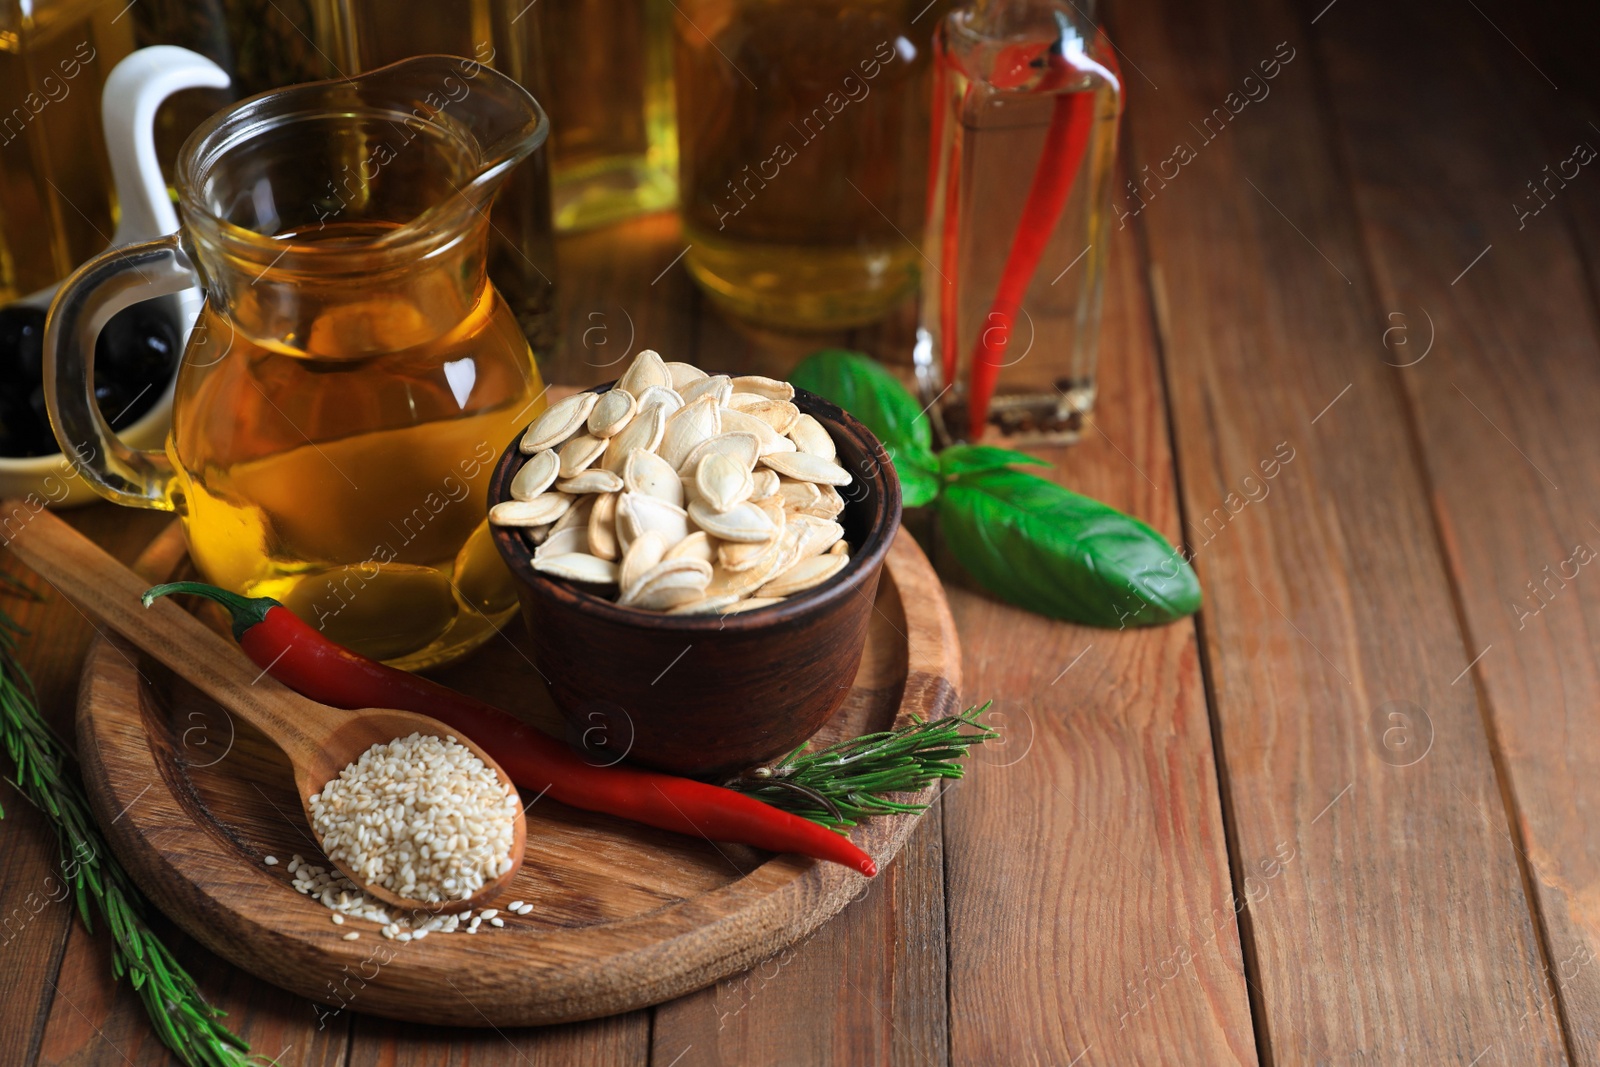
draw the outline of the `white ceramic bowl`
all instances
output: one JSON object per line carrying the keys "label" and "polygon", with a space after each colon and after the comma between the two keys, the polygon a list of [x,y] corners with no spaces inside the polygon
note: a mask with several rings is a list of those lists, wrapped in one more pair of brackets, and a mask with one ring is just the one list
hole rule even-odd
{"label": "white ceramic bowl", "polygon": [[[59,508],[81,506],[101,499],[78,468],[60,453],[23,458],[0,457],[0,498],[36,496],[48,506]],[[131,447],[142,449],[156,449],[162,446],[170,423],[173,387],[171,382],[151,410],[117,435]]]}

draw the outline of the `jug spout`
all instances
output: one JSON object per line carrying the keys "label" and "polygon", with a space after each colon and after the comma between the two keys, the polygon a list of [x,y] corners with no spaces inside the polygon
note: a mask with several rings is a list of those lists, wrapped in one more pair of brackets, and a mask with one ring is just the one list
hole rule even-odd
{"label": "jug spout", "polygon": [[414,133],[427,125],[441,126],[474,150],[467,163],[471,179],[460,187],[460,193],[484,209],[510,171],[539,147],[548,136],[549,123],[540,105],[522,85],[475,58],[429,55],[403,60],[342,83],[353,87],[365,107],[406,111],[401,124]]}

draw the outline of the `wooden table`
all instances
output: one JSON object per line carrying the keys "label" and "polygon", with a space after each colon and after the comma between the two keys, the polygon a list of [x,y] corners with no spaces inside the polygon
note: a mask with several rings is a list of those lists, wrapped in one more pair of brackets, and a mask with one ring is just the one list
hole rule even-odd
{"label": "wooden table", "polygon": [[[1459,5],[1432,17],[1363,0],[1184,2],[1124,2],[1110,24],[1129,84],[1123,160],[1144,201],[1120,188],[1105,325],[1102,401],[1081,445],[1051,455],[1061,481],[1144,517],[1193,551],[1208,599],[1197,620],[1122,633],[1052,623],[989,600],[941,560],[965,644],[968,700],[992,699],[1008,741],[981,753],[866,896],[787,957],[656,1010],[538,1031],[450,1031],[338,1014],[321,1029],[311,1006],[241,974],[173,935],[200,981],[259,1053],[285,1064],[726,1064],[1543,1063],[1600,1061],[1600,838],[1593,815],[1600,806],[1600,580],[1588,565],[1600,544],[1600,169],[1547,182],[1578,141],[1600,147],[1573,22],[1545,12],[1525,27],[1502,0]],[[672,218],[653,218],[562,244],[566,345],[550,375],[573,384],[604,379],[631,342],[697,361],[780,373],[818,343],[845,340],[903,360],[909,314],[853,338],[787,338],[736,327],[706,307],[676,259],[684,246]],[[109,981],[105,945],[47,900],[54,845],[40,818],[5,787],[0,900],[29,914],[0,956],[0,1062],[165,1063],[135,998]],[[89,623],[68,605],[7,603],[34,630],[23,651],[51,715],[67,727]],[[72,521],[130,558],[165,520],[102,506],[73,514]],[[911,528],[938,554],[934,530],[914,516]]]}

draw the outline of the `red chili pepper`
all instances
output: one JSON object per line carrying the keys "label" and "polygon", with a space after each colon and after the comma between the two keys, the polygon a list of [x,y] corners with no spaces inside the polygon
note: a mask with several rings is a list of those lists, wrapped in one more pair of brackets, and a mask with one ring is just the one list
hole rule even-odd
{"label": "red chili pepper", "polygon": [[[1089,142],[1094,116],[1095,92],[1085,90],[1056,96],[1044,143],[991,308],[975,345],[968,409],[970,439],[981,440],[1004,355],[1022,301],[1063,210]],[[992,80],[1000,88],[1014,87],[1027,79],[1047,45],[1021,45],[1003,49]],[[1049,70],[1036,91],[1048,91],[1058,87],[1073,69],[1058,52],[1049,54]]]}
{"label": "red chili pepper", "polygon": [[519,786],[579,809],[606,813],[661,829],[780,852],[792,852],[845,865],[869,877],[876,875],[876,863],[846,836],[735,791],[689,779],[628,767],[591,765],[567,745],[494,706],[424,678],[379,663],[332,642],[272,598],[247,597],[196,581],[155,586],[144,594],[144,604],[171,593],[191,593],[207,597],[230,611],[235,639],[255,664],[301,695],[344,710],[382,706],[431,716],[478,742]]}

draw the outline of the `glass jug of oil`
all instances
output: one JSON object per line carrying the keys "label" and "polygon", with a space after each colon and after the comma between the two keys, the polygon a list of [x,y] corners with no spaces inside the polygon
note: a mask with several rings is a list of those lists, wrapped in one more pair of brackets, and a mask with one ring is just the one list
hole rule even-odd
{"label": "glass jug of oil", "polygon": [[[350,79],[306,84],[262,94],[216,114],[189,136],[178,161],[180,233],[102,254],[70,277],[52,306],[45,339],[47,401],[57,436],[100,494],[118,503],[178,512],[196,565],[208,580],[237,592],[276,597],[335,640],[396,665],[417,668],[452,660],[485,640],[514,612],[516,598],[484,525],[486,488],[494,458],[544,404],[540,378],[516,319],[485,276],[490,204],[506,175],[546,139],[549,124],[536,101],[515,81],[470,59],[427,55]],[[97,410],[92,387],[95,336],[106,318],[128,304],[192,286],[197,273],[207,296],[177,377],[166,453],[134,451],[115,437]]]}

